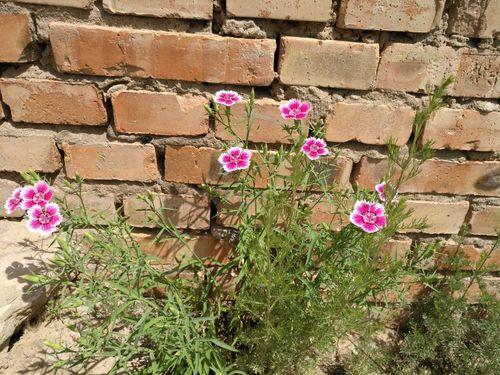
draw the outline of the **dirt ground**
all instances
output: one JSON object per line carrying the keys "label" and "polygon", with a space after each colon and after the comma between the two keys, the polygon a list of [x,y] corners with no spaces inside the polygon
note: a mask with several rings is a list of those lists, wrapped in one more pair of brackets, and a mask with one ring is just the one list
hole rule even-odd
{"label": "dirt ground", "polygon": [[43,375],[97,375],[106,374],[109,367],[109,363],[102,363],[96,366],[92,371],[51,369],[51,364],[58,360],[56,356],[52,354],[52,349],[48,348],[44,343],[46,341],[72,343],[71,333],[61,321],[56,320],[48,321],[44,320],[42,315],[38,320],[28,323],[17,337],[11,340],[9,347],[5,348],[0,354],[0,373],[3,375],[20,375],[24,374]]}

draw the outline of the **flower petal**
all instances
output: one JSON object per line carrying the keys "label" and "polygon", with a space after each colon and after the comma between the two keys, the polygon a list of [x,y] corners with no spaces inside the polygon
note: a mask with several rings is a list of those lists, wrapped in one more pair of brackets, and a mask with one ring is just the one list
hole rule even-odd
{"label": "flower petal", "polygon": [[350,222],[357,226],[360,226],[364,224],[364,220],[362,216],[359,214],[355,212],[352,212],[350,215]]}
{"label": "flower petal", "polygon": [[223,169],[227,172],[232,172],[236,170],[237,168],[237,163],[233,162],[230,162],[230,163],[223,165]]}
{"label": "flower petal", "polygon": [[387,226],[387,219],[385,215],[380,215],[382,216],[378,216],[376,221],[375,224],[378,228],[383,228]]}
{"label": "flower petal", "polygon": [[370,233],[374,233],[378,231],[380,229],[374,224],[365,222],[361,227],[365,232]]}

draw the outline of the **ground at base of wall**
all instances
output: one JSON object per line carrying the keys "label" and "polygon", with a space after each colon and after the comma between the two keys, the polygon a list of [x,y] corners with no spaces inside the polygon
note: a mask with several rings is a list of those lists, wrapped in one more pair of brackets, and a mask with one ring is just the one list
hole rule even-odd
{"label": "ground at base of wall", "polygon": [[57,320],[47,321],[41,317],[35,322],[28,323],[16,337],[12,339],[10,345],[0,352],[0,373],[4,375],[9,375],[30,374],[37,375],[41,374],[46,375],[103,375],[108,373],[109,367],[109,363],[103,363],[96,366],[91,372],[59,369],[51,369],[51,365],[58,359],[50,354],[51,349],[44,344],[45,341],[70,343],[72,341],[71,332],[61,321]]}

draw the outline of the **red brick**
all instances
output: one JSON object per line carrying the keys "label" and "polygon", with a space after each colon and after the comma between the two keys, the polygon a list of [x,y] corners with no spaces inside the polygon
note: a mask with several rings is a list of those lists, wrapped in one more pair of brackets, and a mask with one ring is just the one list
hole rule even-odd
{"label": "red brick", "polygon": [[[165,218],[173,225],[178,228],[185,229],[193,229],[202,230],[210,228],[210,201],[207,194],[178,194],[174,195],[166,194],[154,194],[154,203],[159,213],[163,212]],[[153,228],[157,226],[147,218],[152,215],[146,203],[135,196],[124,197],[124,213],[128,218],[128,222],[132,225],[138,227],[146,227]]]}
{"label": "red brick", "polygon": [[226,6],[228,15],[237,17],[275,19],[288,20],[306,21],[327,22],[332,16],[332,2],[329,0],[255,0],[251,1],[241,0],[226,0]]}
{"label": "red brick", "polygon": [[62,6],[66,7],[83,8],[92,8],[93,4],[94,4],[94,0],[10,0],[15,2],[35,4],[45,5]]}
{"label": "red brick", "polygon": [[[226,184],[235,181],[235,174],[224,173],[220,165],[217,160],[222,151],[216,149],[205,147],[183,146],[167,146],[165,153],[165,181],[193,184],[200,184],[204,183],[213,184]],[[340,157],[328,164],[329,172],[329,183],[336,183],[343,187],[349,187],[349,179],[353,164],[350,158]],[[269,171],[262,163],[260,158],[255,151],[253,160],[261,165],[261,174],[255,177],[255,186],[259,188],[265,187],[269,176]],[[284,176],[289,176],[291,172],[290,168],[283,164],[281,164],[278,174]],[[276,182],[278,186],[282,185],[282,180],[278,179]],[[245,171],[242,173],[254,173],[252,172]]]}
{"label": "red brick", "polygon": [[20,186],[20,185],[10,180],[0,179],[0,217],[22,217],[25,213],[20,209],[15,210],[11,215],[7,214],[4,208],[4,204],[11,195],[14,190]]}
{"label": "red brick", "polygon": [[470,150],[481,151],[495,151],[500,150],[500,112],[492,112],[485,114],[477,111],[464,109],[455,109],[443,108],[432,115],[424,130],[422,141],[427,141],[432,140],[434,149]]}
{"label": "red brick", "polygon": [[208,101],[204,96],[178,95],[174,93],[162,93],[143,91],[120,91],[112,94],[112,99],[115,127],[118,132],[137,134],[148,134],[172,136],[191,136],[207,134],[209,121],[208,114],[204,108]]}
{"label": "red brick", "polygon": [[141,0],[103,0],[103,5],[106,10],[112,13],[125,14],[129,14],[141,16],[147,16],[172,18],[205,19],[207,20],[212,19],[212,0],[176,0],[172,1],[158,0],[151,0],[147,1]]}
{"label": "red brick", "polygon": [[48,80],[30,79],[0,79],[0,88],[4,101],[10,108],[13,121],[20,122],[74,125],[105,125],[107,121],[107,113],[104,106],[102,93],[95,85],[83,84],[75,84]]}
{"label": "red brick", "polygon": [[448,202],[424,201],[407,200],[406,204],[408,209],[413,210],[411,217],[402,223],[405,226],[411,226],[413,220],[425,220],[427,227],[421,230],[417,230],[412,228],[401,230],[401,232],[419,232],[433,234],[458,234],[469,208],[469,201]]}
{"label": "red brick", "polygon": [[[101,194],[93,192],[83,192],[82,197],[86,212],[97,224],[104,225],[109,221],[114,219],[116,217],[115,198],[113,194]],[[81,203],[78,196],[69,193],[65,198],[69,208],[73,210],[78,214],[81,207]],[[65,195],[60,191],[55,193],[62,198]]]}
{"label": "red brick", "polygon": [[66,175],[70,178],[74,178],[78,174],[85,179],[94,180],[107,180],[140,181],[144,182],[155,181],[158,176],[157,164],[155,150],[153,145],[109,143],[104,143],[100,144],[64,144],[63,149],[65,154],[65,158]]}
{"label": "red brick", "polygon": [[443,78],[456,74],[458,66],[458,52],[452,48],[445,46],[437,48],[438,47],[398,43],[392,43],[385,48],[382,53],[377,78],[377,88],[414,92],[425,91],[427,85],[439,85]]}
{"label": "red brick", "polygon": [[[340,231],[344,227],[349,224],[349,217],[343,208],[336,205],[332,202],[322,200],[315,204],[311,205],[312,214],[311,217],[311,224],[322,225],[326,224],[332,231]],[[350,202],[342,202],[347,206],[352,207],[354,203]]]}
{"label": "red brick", "polygon": [[[427,161],[422,165],[420,173],[400,187],[399,192],[455,194],[462,195],[496,196],[500,196],[500,188],[496,182],[496,177],[500,168],[500,162],[496,161],[486,161],[484,162],[474,161],[461,162],[433,159]],[[373,190],[375,185],[384,178],[387,171],[387,159],[375,159],[363,157],[360,162],[355,178],[356,183],[365,188]]]}
{"label": "red brick", "polygon": [[478,0],[456,0],[450,10],[449,26],[448,33],[455,33],[471,37],[490,38],[497,35],[500,29],[500,2],[494,0],[485,2]]}
{"label": "red brick", "polygon": [[226,263],[231,255],[234,247],[227,241],[217,239],[209,235],[191,236],[185,238],[187,245],[181,241],[175,238],[167,239],[163,242],[159,244],[153,243],[154,235],[144,234],[135,234],[136,239],[145,253],[160,258],[163,264],[174,265],[184,257],[191,257],[195,256],[205,260],[209,264],[211,259],[221,263]]}
{"label": "red brick", "polygon": [[455,96],[476,97],[489,98],[496,98],[500,97],[500,81],[498,78],[500,75],[500,54],[479,54],[473,53],[468,50],[463,50],[460,55],[458,70],[455,74],[456,81],[450,93]]}
{"label": "red brick", "polygon": [[[242,213],[237,211],[242,203],[242,198],[238,196],[231,195],[222,191],[221,193],[226,201],[217,203],[217,215],[216,220],[217,224],[226,227],[236,227],[239,225]],[[260,208],[259,202],[256,201],[249,205],[247,212],[249,217],[255,214]]]}
{"label": "red brick", "polygon": [[349,29],[382,30],[423,33],[427,33],[438,25],[441,19],[444,7],[445,0],[393,0],[389,2],[376,0],[342,0],[340,4],[337,26]]}
{"label": "red brick", "polygon": [[379,49],[377,44],[371,44],[340,41],[330,41],[292,37],[282,37],[279,61],[279,73],[281,82],[288,85],[318,86],[366,90],[371,87],[375,79],[379,58]]}
{"label": "red brick", "polygon": [[16,137],[4,136],[0,136],[0,171],[24,172],[30,170],[41,172],[51,173],[56,171],[61,168],[61,158],[55,142],[52,137],[42,136]]}
{"label": "red brick", "polygon": [[8,63],[34,61],[37,57],[37,52],[33,43],[33,39],[30,27],[30,16],[26,13],[13,13],[9,14],[0,14],[0,63]]}
{"label": "red brick", "polygon": [[57,69],[62,72],[106,76],[128,76],[144,78],[149,77],[165,79],[201,82],[262,86],[270,85],[274,78],[274,53],[276,49],[276,41],[269,39],[242,39],[200,34],[175,33],[82,25],[59,23],[51,23],[50,28],[50,38]]}
{"label": "red brick", "polygon": [[[255,101],[253,112],[253,120],[251,129],[249,133],[249,141],[259,143],[282,143],[287,144],[291,143],[288,134],[284,129],[285,121],[281,116],[279,109],[280,102],[275,101],[271,99],[260,99]],[[245,104],[240,103],[233,106],[231,112],[233,116],[232,121],[232,129],[240,138],[244,140],[246,136],[247,127],[246,120],[247,116],[245,110]],[[230,134],[223,125],[217,122],[216,127],[216,136],[220,139],[228,141],[234,141],[235,137]],[[308,134],[308,126],[305,122],[301,124],[304,134]]]}
{"label": "red brick", "polygon": [[398,145],[403,145],[407,143],[411,134],[412,130],[413,119],[415,111],[409,107],[393,107],[386,105],[380,105],[368,103],[351,103],[339,102],[334,105],[331,111],[326,118],[325,125],[325,137],[327,141],[334,142],[340,142],[357,141],[362,143],[379,145],[386,144],[389,138],[392,137],[396,139]]}
{"label": "red brick", "polygon": [[[500,278],[496,277],[486,276],[482,278],[481,285],[475,280],[471,282],[471,278],[462,279],[464,284],[469,289],[466,289],[465,297],[469,303],[476,303],[480,302],[484,292],[488,295],[494,300],[499,301],[500,299]],[[456,292],[454,296],[458,297],[462,296],[463,292],[462,291]]]}
{"label": "red brick", "polygon": [[399,240],[395,239],[391,239],[386,242],[382,244],[380,249],[379,258],[382,259],[386,258],[391,260],[400,260],[400,261],[404,260],[407,254],[411,250],[412,240],[410,239]]}
{"label": "red brick", "polygon": [[191,184],[200,184],[204,183],[217,184],[223,184],[231,181],[234,176],[227,174],[223,174],[221,167],[217,160],[222,151],[213,148],[205,147],[183,146],[166,146],[165,153],[165,181],[176,182]]}
{"label": "red brick", "polygon": [[458,244],[451,242],[446,242],[439,250],[436,258],[436,267],[439,269],[448,269],[453,268],[453,261],[457,256],[460,261],[461,269],[465,269],[469,270],[474,269],[482,262],[482,255],[491,253],[490,257],[487,258],[484,264],[484,267],[496,271],[500,269],[500,249],[497,248],[492,250],[492,246],[486,246],[482,248],[469,244]]}
{"label": "red brick", "polygon": [[477,235],[486,235],[495,236],[500,230],[500,206],[488,206],[482,208],[478,210],[473,211],[472,215],[470,219],[470,233]]}

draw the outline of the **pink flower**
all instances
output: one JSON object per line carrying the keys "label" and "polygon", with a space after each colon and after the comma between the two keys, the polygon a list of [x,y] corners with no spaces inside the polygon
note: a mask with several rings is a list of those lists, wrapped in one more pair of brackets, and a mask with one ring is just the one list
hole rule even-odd
{"label": "pink flower", "polygon": [[22,209],[27,210],[37,205],[43,207],[52,199],[53,195],[53,191],[49,185],[44,181],[39,181],[33,186],[28,186],[23,188],[21,192],[22,203],[21,206]]}
{"label": "pink flower", "polygon": [[21,195],[22,188],[20,187],[14,190],[11,195],[8,199],[5,204],[5,209],[7,213],[7,214],[11,215],[15,210],[21,207],[22,200]]}
{"label": "pink flower", "polygon": [[301,148],[301,151],[311,160],[315,160],[322,156],[327,155],[329,152],[326,147],[326,143],[323,139],[315,138],[311,137],[311,138],[306,139],[304,144]]}
{"label": "pink flower", "polygon": [[[387,183],[384,181],[375,186],[375,190],[378,194],[380,200],[384,202],[386,201],[386,197]],[[398,191],[394,192],[394,198],[397,196],[397,192]],[[390,186],[394,191],[394,188],[392,184],[390,184]]]}
{"label": "pink flower", "polygon": [[249,167],[252,154],[249,150],[246,150],[239,147],[231,147],[227,152],[220,155],[218,159],[223,168],[227,172],[232,172],[236,170],[241,170],[246,169]]}
{"label": "pink flower", "polygon": [[242,101],[242,96],[237,93],[237,92],[229,90],[220,90],[215,93],[215,97],[214,98],[216,103],[227,106],[231,106],[237,103]]}
{"label": "pink flower", "polygon": [[44,207],[38,206],[34,206],[28,210],[28,217],[27,228],[29,231],[36,232],[47,235],[52,233],[56,230],[58,225],[62,222],[62,217],[60,213],[59,206],[54,203],[47,203]]}
{"label": "pink flower", "polygon": [[375,187],[375,189],[378,194],[380,200],[384,202],[385,202],[386,197],[385,195],[386,185],[387,185],[385,181],[378,184]]}
{"label": "pink flower", "polygon": [[359,227],[368,233],[373,233],[378,231],[383,228],[387,226],[387,219],[383,205],[375,202],[357,201],[354,207],[353,211],[350,215],[350,222]]}
{"label": "pink flower", "polygon": [[282,116],[284,119],[288,119],[301,120],[305,118],[311,109],[311,104],[308,102],[302,102],[297,99],[291,99],[286,103],[282,104],[279,108]]}

